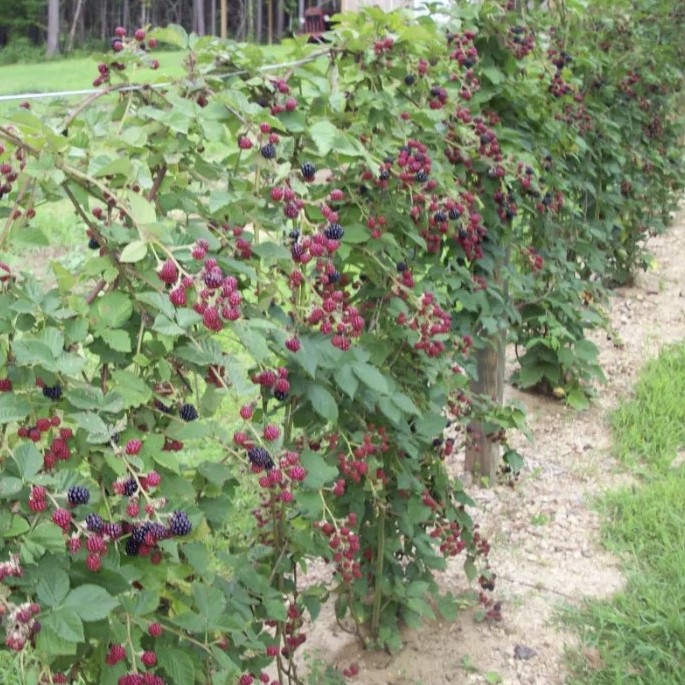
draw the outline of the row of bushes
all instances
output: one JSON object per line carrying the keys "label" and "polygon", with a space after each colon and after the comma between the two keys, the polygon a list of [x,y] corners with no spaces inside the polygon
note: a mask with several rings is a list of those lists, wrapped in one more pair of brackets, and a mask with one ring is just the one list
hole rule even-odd
{"label": "row of bushes", "polygon": [[[0,601],[8,648],[20,652],[24,682],[162,683],[300,682],[297,654],[323,602],[332,598],[340,622],[369,646],[400,647],[399,626],[433,617],[440,590],[433,575],[453,557],[463,557],[468,577],[479,582],[485,611],[493,611],[488,546],[468,514],[470,499],[448,465],[461,450],[506,443],[508,429],[523,426],[523,413],[493,400],[470,390],[479,355],[508,338],[521,349],[518,384],[560,390],[578,408],[586,403],[586,381],[600,373],[586,330],[600,324],[603,289],[626,279],[645,262],[644,240],[664,227],[681,186],[675,99],[682,83],[678,35],[683,20],[666,3],[646,0],[586,10],[562,1],[551,11],[523,15],[496,1],[456,8],[447,26],[373,8],[343,18],[323,46],[292,42],[290,64],[271,70],[259,48],[186,35],[179,27],[156,30],[155,39],[188,51],[188,76],[169,87],[120,91],[118,84],[144,56],[128,38],[97,67],[104,94],[68,111],[58,105],[39,113],[20,108],[0,130],[4,228],[0,250],[44,239],[31,220],[51,202],[68,200],[91,255],[74,274],[53,262],[51,275],[0,273],[0,420],[5,448],[0,488],[3,500]],[[230,523],[240,514],[236,492],[246,486],[260,494],[252,529],[235,534]],[[197,463],[191,449],[195,444],[220,446],[222,459]],[[326,581],[307,578],[307,565],[321,558],[331,567]],[[504,470],[521,467],[516,453],[506,450]],[[442,595],[439,610],[449,619],[456,606]]]}

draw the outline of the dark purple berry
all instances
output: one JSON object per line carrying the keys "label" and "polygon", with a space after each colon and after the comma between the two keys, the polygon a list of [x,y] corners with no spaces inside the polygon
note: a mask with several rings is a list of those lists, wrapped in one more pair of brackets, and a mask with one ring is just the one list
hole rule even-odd
{"label": "dark purple berry", "polygon": [[443,211],[439,210],[434,214],[433,218],[436,223],[442,223],[446,221],[447,217]]}
{"label": "dark purple berry", "polygon": [[416,79],[414,75],[412,74],[408,74],[404,77],[404,81],[405,85],[410,86],[414,84]]}
{"label": "dark purple berry", "polygon": [[262,155],[265,159],[274,159],[277,153],[275,145],[271,143],[267,143],[261,147],[260,151]]}
{"label": "dark purple berry", "polygon": [[197,410],[194,405],[187,403],[181,406],[180,412],[180,416],[184,421],[189,422],[196,420],[199,416]]}
{"label": "dark purple berry", "polygon": [[104,521],[99,515],[95,513],[90,513],[86,518],[86,526],[89,531],[98,533],[103,531],[104,525]]}
{"label": "dark purple berry", "polygon": [[401,262],[397,263],[396,268],[399,273],[404,273],[407,269],[407,264],[404,262]]}
{"label": "dark purple berry", "polygon": [[136,493],[138,489],[138,485],[135,479],[131,478],[124,483],[123,488],[123,494],[129,497]]}
{"label": "dark purple berry", "polygon": [[120,538],[124,532],[120,523],[111,523],[107,522],[103,524],[102,530],[103,534],[114,540]]}
{"label": "dark purple berry", "polygon": [[415,175],[415,180],[418,182],[422,183],[426,182],[428,178],[428,174],[425,170],[421,169],[422,170],[417,171]]}
{"label": "dark purple berry", "polygon": [[161,401],[157,400],[155,402],[155,408],[163,413],[168,414],[173,414],[174,412],[174,408],[170,406],[164,405]]}
{"label": "dark purple berry", "polygon": [[453,208],[449,210],[449,214],[448,215],[450,220],[457,220],[461,217],[461,213],[459,209],[455,208]]}
{"label": "dark purple berry", "polygon": [[136,556],[138,553],[140,547],[140,543],[135,541],[133,537],[130,537],[126,542],[126,546],[125,550],[127,555],[132,556]]}
{"label": "dark purple berry", "polygon": [[215,289],[219,287],[223,284],[224,275],[220,267],[216,267],[205,273],[204,282],[209,289]]}
{"label": "dark purple berry", "polygon": [[268,451],[262,447],[259,446],[249,449],[247,455],[252,465],[261,468],[268,470],[272,469],[274,467],[274,463]]}
{"label": "dark purple berry", "polygon": [[72,486],[67,493],[67,498],[70,505],[75,506],[83,504],[87,504],[90,498],[90,493],[88,489],[82,486]]}
{"label": "dark purple berry", "polygon": [[174,511],[169,518],[169,529],[175,536],[184,536],[189,534],[192,530],[192,525],[186,513],[181,511]]}
{"label": "dark purple berry", "polygon": [[341,275],[337,270],[328,274],[328,282],[329,284],[333,284],[339,281],[341,277]]}
{"label": "dark purple berry", "polygon": [[95,238],[90,238],[88,244],[88,248],[92,250],[96,250],[100,248],[100,244],[98,242]]}
{"label": "dark purple berry", "polygon": [[44,397],[48,398],[54,401],[56,401],[60,399],[62,395],[62,389],[60,385],[51,386],[43,386],[42,391]]}
{"label": "dark purple berry", "polygon": [[344,233],[344,229],[340,224],[336,223],[331,223],[325,228],[324,233],[325,237],[330,240],[339,240],[343,237]]}
{"label": "dark purple berry", "polygon": [[309,162],[306,162],[301,165],[301,170],[302,174],[305,179],[309,180],[313,179],[316,173],[316,169],[315,165]]}

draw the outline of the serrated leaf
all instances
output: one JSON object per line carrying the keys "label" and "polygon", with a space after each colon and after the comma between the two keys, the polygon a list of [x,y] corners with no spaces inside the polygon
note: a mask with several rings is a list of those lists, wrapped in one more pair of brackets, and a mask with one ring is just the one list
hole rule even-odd
{"label": "serrated leaf", "polygon": [[358,362],[353,365],[353,372],[363,384],[381,394],[387,394],[389,390],[388,382],[384,375],[375,367],[365,362]]}
{"label": "serrated leaf", "polygon": [[58,567],[49,569],[48,573],[43,573],[36,587],[38,599],[41,603],[51,607],[58,606],[68,594],[70,585],[69,577],[65,571]]}
{"label": "serrated leaf", "polygon": [[7,424],[5,423],[20,421],[27,417],[31,410],[31,406],[27,399],[12,393],[2,393],[0,396],[0,424]]}
{"label": "serrated leaf", "polygon": [[159,651],[158,658],[160,666],[166,671],[170,678],[170,682],[176,685],[194,685],[195,681],[195,668],[192,659],[187,652],[181,649],[170,647],[166,647]]}
{"label": "serrated leaf", "polygon": [[328,155],[335,145],[337,138],[342,134],[332,123],[326,120],[322,120],[316,122],[310,126],[308,133],[317,148],[318,152],[322,157]]}
{"label": "serrated leaf", "polygon": [[145,404],[151,400],[152,396],[152,390],[142,379],[131,372],[124,370],[117,370],[112,373],[113,387],[123,399],[125,408],[136,407]]}
{"label": "serrated leaf", "polygon": [[29,480],[35,476],[41,469],[43,465],[43,458],[40,452],[32,442],[23,442],[14,449],[12,454],[13,458],[17,465],[19,476],[25,480]]}
{"label": "serrated leaf", "polygon": [[96,310],[104,326],[104,330],[108,330],[112,328],[117,328],[129,320],[133,312],[133,302],[127,294],[115,291],[107,294],[97,300]]}
{"label": "serrated leaf", "polygon": [[47,613],[45,616],[41,615],[41,620],[42,626],[54,630],[56,634],[66,641],[79,643],[84,641],[83,623],[81,619],[74,609],[64,606]]}
{"label": "serrated leaf", "polygon": [[344,365],[337,368],[334,372],[334,379],[339,388],[353,400],[358,388],[359,382],[350,365]]}
{"label": "serrated leaf", "polygon": [[321,454],[310,451],[304,451],[301,456],[301,462],[307,471],[307,475],[304,482],[306,486],[312,489],[318,489],[332,482],[339,474],[337,467],[329,465]]}
{"label": "serrated leaf", "polygon": [[108,593],[105,589],[95,585],[89,584],[85,584],[73,589],[64,600],[64,606],[72,609],[84,622],[92,622],[102,620],[108,617],[111,612],[119,605],[119,601]]}
{"label": "serrated leaf", "polygon": [[102,336],[109,347],[116,351],[126,353],[131,352],[132,348],[131,339],[129,333],[121,329],[109,330],[105,335]]}
{"label": "serrated leaf", "polygon": [[147,245],[143,240],[138,240],[132,242],[124,247],[120,254],[119,259],[120,263],[135,263],[144,259],[147,253]]}
{"label": "serrated leaf", "polygon": [[338,409],[336,401],[332,394],[324,387],[318,384],[310,384],[307,389],[307,397],[316,413],[333,423],[337,421],[338,417]]}
{"label": "serrated leaf", "polygon": [[575,410],[579,411],[587,409],[590,405],[590,402],[586,394],[580,389],[573,389],[566,395],[566,401],[569,406]]}
{"label": "serrated leaf", "polygon": [[184,335],[186,332],[183,328],[173,321],[168,318],[163,314],[159,313],[155,319],[152,328],[154,330],[165,335],[174,336]]}

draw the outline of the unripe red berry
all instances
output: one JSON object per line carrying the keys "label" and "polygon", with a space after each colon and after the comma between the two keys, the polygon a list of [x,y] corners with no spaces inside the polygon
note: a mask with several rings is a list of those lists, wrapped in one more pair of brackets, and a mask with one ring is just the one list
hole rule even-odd
{"label": "unripe red berry", "polygon": [[115,36],[120,37],[120,38],[125,36],[127,32],[125,27],[119,26],[115,28],[114,32]]}
{"label": "unripe red berry", "polygon": [[240,416],[245,420],[249,420],[252,418],[254,411],[254,407],[251,405],[243,405],[240,410]]}
{"label": "unripe red berry", "polygon": [[142,29],[137,29],[135,32],[134,36],[136,40],[142,42],[145,38],[145,31]]}
{"label": "unripe red berry", "polygon": [[280,431],[278,427],[273,424],[269,424],[264,428],[263,435],[265,440],[269,441],[273,441],[277,439],[280,435]]}
{"label": "unripe red berry", "polygon": [[158,42],[156,38],[152,37],[151,39],[150,37],[147,44],[149,49],[154,49],[158,46]]}
{"label": "unripe red berry", "polygon": [[142,448],[142,442],[137,439],[132,439],[127,442],[125,449],[126,454],[131,456],[139,454]]}
{"label": "unripe red berry", "polygon": [[163,629],[160,623],[155,622],[148,625],[148,634],[152,637],[158,637],[163,633]]}
{"label": "unripe red berry", "polygon": [[157,658],[155,652],[151,651],[144,651],[141,657],[141,660],[144,665],[148,667],[154,666],[157,662]]}

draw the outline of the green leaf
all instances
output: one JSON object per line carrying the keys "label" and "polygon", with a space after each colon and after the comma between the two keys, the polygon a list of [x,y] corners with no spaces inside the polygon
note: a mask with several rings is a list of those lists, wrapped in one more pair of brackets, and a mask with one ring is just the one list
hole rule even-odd
{"label": "green leaf", "polygon": [[94,444],[100,444],[110,442],[111,434],[105,422],[96,414],[92,412],[75,412],[72,416],[76,423],[88,433],[88,442]]}
{"label": "green leaf", "polygon": [[42,626],[54,630],[56,634],[68,642],[83,642],[84,638],[83,625],[81,619],[75,610],[69,607],[63,606],[41,617]]}
{"label": "green leaf", "polygon": [[353,370],[355,374],[364,385],[382,394],[387,394],[389,390],[388,382],[384,375],[375,367],[365,362],[358,362],[353,365]]}
{"label": "green leaf", "polygon": [[307,471],[307,475],[304,482],[306,486],[312,489],[318,489],[328,484],[338,477],[339,473],[337,467],[329,465],[325,460],[323,455],[310,451],[304,451],[301,456],[301,462]]}
{"label": "green leaf", "polygon": [[10,422],[21,421],[27,417],[31,410],[31,406],[28,400],[23,397],[19,396],[14,393],[2,393],[0,396],[0,424],[5,424]]}
{"label": "green leaf", "polygon": [[32,542],[41,547],[45,550],[50,552],[63,554],[65,547],[64,539],[61,529],[53,523],[45,521],[38,525],[27,534],[26,540]]}
{"label": "green leaf", "polygon": [[109,330],[105,335],[101,336],[106,343],[106,344],[114,350],[119,352],[128,353],[132,351],[131,340],[129,333],[120,329]]}
{"label": "green leaf", "polygon": [[333,423],[337,421],[338,417],[338,408],[334,396],[324,387],[317,384],[309,384],[307,390],[307,397],[315,411],[321,416]]}
{"label": "green leaf", "polygon": [[566,401],[569,406],[575,410],[579,411],[587,409],[590,405],[589,399],[581,389],[573,389],[566,395]]}
{"label": "green leaf", "polygon": [[352,366],[348,365],[344,365],[338,367],[334,372],[334,379],[339,388],[344,392],[352,399],[353,399],[358,388],[359,382],[353,371]]}
{"label": "green leaf", "polygon": [[98,586],[90,584],[84,584],[72,590],[67,597],[64,603],[64,606],[72,609],[84,622],[92,622],[102,620],[108,617],[111,612],[119,605],[119,601],[113,597],[104,589]]}
{"label": "green leaf", "polygon": [[147,244],[141,240],[136,240],[125,246],[121,252],[118,260],[122,263],[135,263],[144,259],[147,253]]}
{"label": "green leaf", "polygon": [[97,313],[107,331],[113,328],[118,328],[127,321],[129,320],[133,312],[133,303],[129,296],[121,292],[114,291],[97,300]]}
{"label": "green leaf", "polygon": [[22,489],[24,485],[22,480],[18,478],[7,476],[5,476],[0,479],[0,499],[4,499],[12,497],[19,493]]}
{"label": "green leaf", "polygon": [[498,85],[506,80],[506,77],[504,73],[495,67],[486,67],[480,70],[488,80],[494,85]]}
{"label": "green leaf", "polygon": [[333,148],[337,139],[341,133],[329,120],[322,120],[314,123],[309,129],[309,134],[317,148],[319,153],[322,157],[328,155]]}
{"label": "green leaf", "polygon": [[158,651],[158,659],[160,666],[169,674],[170,682],[176,685],[194,685],[195,681],[195,669],[193,661],[187,652],[181,649],[170,647],[165,647]]}
{"label": "green leaf", "polygon": [[54,607],[60,604],[68,594],[70,585],[69,577],[65,571],[58,567],[49,569],[49,572],[43,573],[36,587],[37,596],[39,601],[43,604]]}
{"label": "green leaf", "polygon": [[23,442],[14,449],[12,456],[17,465],[18,470],[20,477],[24,480],[30,480],[39,472],[43,465],[43,458],[40,452],[32,442]]}
{"label": "green leaf", "polygon": [[[155,205],[149,201],[144,196],[134,192],[132,190],[127,193],[127,198],[133,218],[138,226],[142,226],[153,223],[157,220]],[[144,241],[133,241],[137,244]],[[139,261],[140,258],[132,261]],[[147,250],[146,245],[144,250]],[[135,248],[140,250],[141,248]]]}
{"label": "green leaf", "polygon": [[136,407],[143,405],[150,401],[152,397],[152,390],[142,379],[131,372],[124,370],[117,370],[112,373],[113,386],[123,399],[125,408]]}
{"label": "green leaf", "polygon": [[398,407],[404,412],[410,414],[420,415],[421,413],[411,399],[411,398],[404,394],[399,392],[393,393],[392,398],[393,403]]}
{"label": "green leaf", "polygon": [[542,379],[544,375],[544,368],[540,366],[525,366],[518,371],[517,378],[518,385],[524,389],[532,387]]}
{"label": "green leaf", "polygon": [[186,331],[183,328],[163,314],[159,313],[155,319],[152,328],[154,330],[165,335],[174,336],[179,336],[184,335]]}

